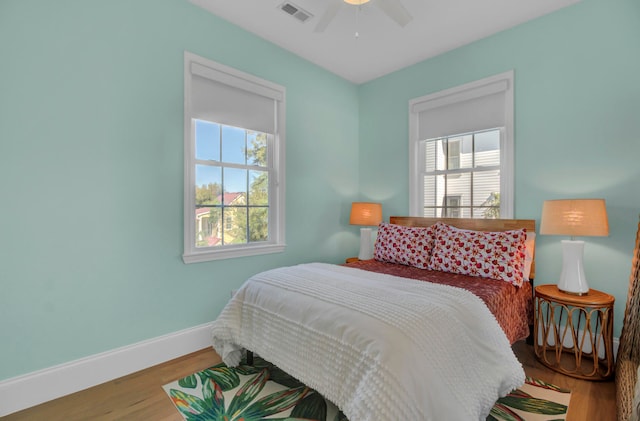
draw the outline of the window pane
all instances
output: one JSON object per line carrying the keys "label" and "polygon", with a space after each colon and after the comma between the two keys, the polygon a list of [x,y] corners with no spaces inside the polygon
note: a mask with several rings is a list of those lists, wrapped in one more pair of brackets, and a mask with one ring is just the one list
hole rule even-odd
{"label": "window pane", "polygon": [[438,145],[437,141],[430,140],[425,142],[425,168],[427,172],[431,172],[435,171],[436,167],[436,162],[437,156],[436,149]]}
{"label": "window pane", "polygon": [[[459,166],[457,168],[473,168],[473,135],[465,135],[449,139],[450,146],[449,147],[450,151],[450,156],[455,157],[454,153],[458,154],[457,158],[459,162]],[[452,145],[454,145],[453,151],[452,149]],[[451,167],[448,169],[456,169]]]}
{"label": "window pane", "polygon": [[250,242],[268,241],[268,208],[264,207],[260,207],[258,208],[249,208],[249,228]]}
{"label": "window pane", "polygon": [[206,205],[219,205],[221,202],[221,168],[203,165],[196,165],[196,176],[195,197],[196,206],[195,211],[195,247],[210,247],[220,245],[220,223],[221,211],[219,207],[203,206]]}
{"label": "window pane", "polygon": [[242,195],[246,199],[247,191],[247,175],[248,171],[246,169],[230,168],[224,168],[224,189],[225,197],[224,204],[227,205],[231,203],[231,201],[236,200],[237,195]]}
{"label": "window pane", "polygon": [[268,173],[265,171],[249,171],[249,177],[250,183],[249,200],[248,204],[251,206],[262,205],[268,205],[269,202],[268,197]]}
{"label": "window pane", "polygon": [[500,165],[500,130],[491,130],[493,131],[483,132],[475,134],[474,146],[475,148],[475,167],[490,166],[495,166]]}
{"label": "window pane", "polygon": [[434,141],[435,145],[434,149],[435,155],[435,170],[445,170],[447,163],[447,142],[446,137],[442,139],[438,139]]}
{"label": "window pane", "polygon": [[247,132],[247,165],[256,165],[266,167],[267,165],[267,136],[265,133],[251,132]]}
{"label": "window pane", "polygon": [[232,244],[241,244],[246,243],[246,223],[247,209],[243,207],[224,207],[224,220],[225,230],[223,239],[225,245]]}
{"label": "window pane", "polygon": [[499,188],[500,184],[499,171],[487,171],[483,172],[477,172],[474,174],[473,185],[474,198],[473,199],[473,206],[487,206],[487,201],[493,200],[493,196],[497,194],[499,197]]}
{"label": "window pane", "polygon": [[436,176],[427,175],[423,177],[424,195],[424,206],[434,206],[438,205],[437,197],[436,195],[438,190],[440,190],[436,188]]}
{"label": "window pane", "polygon": [[487,171],[474,174],[474,199],[473,204],[477,209],[473,212],[481,218],[498,218],[500,215],[500,195],[499,191],[500,181],[499,171]]}
{"label": "window pane", "polygon": [[446,179],[447,181],[447,196],[455,196],[460,197],[460,202],[462,206],[469,206],[471,202],[471,173],[465,173],[463,174],[447,175]]}
{"label": "window pane", "polygon": [[240,128],[228,126],[222,126],[222,161],[227,163],[246,164],[245,153],[246,148],[245,143],[245,130]]}
{"label": "window pane", "polygon": [[196,231],[196,247],[211,247],[221,245],[220,237],[221,233],[221,209],[218,207],[204,207],[200,208],[196,208],[195,217],[196,215],[196,223],[195,227]]}
{"label": "window pane", "polygon": [[195,171],[196,173],[195,199],[196,206],[201,205],[221,204],[220,195],[222,192],[222,185],[221,168],[212,166],[202,165],[196,165]]}
{"label": "window pane", "polygon": [[207,160],[220,161],[220,127],[218,124],[196,119],[195,122],[195,139],[196,159],[203,160]]}
{"label": "window pane", "polygon": [[447,144],[447,169],[451,170],[453,169],[457,169],[461,168],[460,150],[461,145],[461,141],[458,137],[457,139],[449,139],[446,144]]}
{"label": "window pane", "polygon": [[491,131],[479,132],[475,133],[475,148],[476,152],[480,152],[492,150],[499,150],[500,146],[500,130],[489,130]]}

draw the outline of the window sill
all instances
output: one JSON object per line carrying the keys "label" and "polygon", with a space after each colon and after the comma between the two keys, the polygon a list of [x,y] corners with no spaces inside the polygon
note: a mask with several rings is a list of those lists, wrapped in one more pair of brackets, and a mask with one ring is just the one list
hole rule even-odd
{"label": "window sill", "polygon": [[182,257],[185,264],[204,262],[208,261],[250,256],[283,252],[286,246],[283,244],[271,244],[269,245],[244,246],[233,248],[228,248],[214,251],[210,250],[201,251],[188,253],[184,253]]}

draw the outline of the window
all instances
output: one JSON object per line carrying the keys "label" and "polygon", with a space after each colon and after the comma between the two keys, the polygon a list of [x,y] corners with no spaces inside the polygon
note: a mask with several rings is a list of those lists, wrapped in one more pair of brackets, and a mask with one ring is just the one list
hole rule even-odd
{"label": "window", "polygon": [[285,89],[280,86],[195,55],[185,51],[185,173],[184,250],[183,259],[186,263],[277,252],[284,250],[284,123]]}
{"label": "window", "polygon": [[415,99],[410,101],[410,214],[418,216],[439,217],[492,218],[513,218],[513,72],[509,72]]}
{"label": "window", "polygon": [[424,170],[421,177],[424,185],[422,216],[437,217],[494,218],[500,215],[500,129],[486,131],[422,141],[420,149],[424,155]]}

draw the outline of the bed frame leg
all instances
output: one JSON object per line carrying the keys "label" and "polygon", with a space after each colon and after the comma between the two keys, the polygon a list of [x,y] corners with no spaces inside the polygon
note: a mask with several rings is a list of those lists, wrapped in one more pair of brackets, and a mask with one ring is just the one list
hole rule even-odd
{"label": "bed frame leg", "polygon": [[254,362],[254,356],[252,351],[247,350],[246,355],[246,359],[247,365],[252,366],[253,366]]}

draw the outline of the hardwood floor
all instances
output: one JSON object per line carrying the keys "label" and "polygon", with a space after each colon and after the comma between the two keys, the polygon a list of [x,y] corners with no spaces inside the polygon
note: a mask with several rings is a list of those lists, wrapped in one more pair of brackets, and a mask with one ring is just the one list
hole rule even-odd
{"label": "hardwood floor", "polygon": [[[4,418],[5,421],[16,421],[23,420],[36,421],[45,420],[49,421],[98,420],[152,420],[181,421],[182,419],[160,386],[220,362],[219,356],[211,349],[205,349],[139,372],[10,415]],[[532,346],[519,342],[514,345],[514,350],[525,369],[527,375],[571,389],[572,395],[567,421],[612,421],[616,420],[615,389],[613,381],[603,382],[592,382],[571,378],[547,369],[535,359]]]}
{"label": "hardwood floor", "polygon": [[563,387],[570,389],[572,393],[569,412],[566,421],[616,421],[616,413],[615,384],[613,380],[601,382],[582,380],[563,375],[547,368],[536,360],[532,345],[526,345],[524,341],[520,341],[513,346],[515,353],[522,364],[527,375]]}

